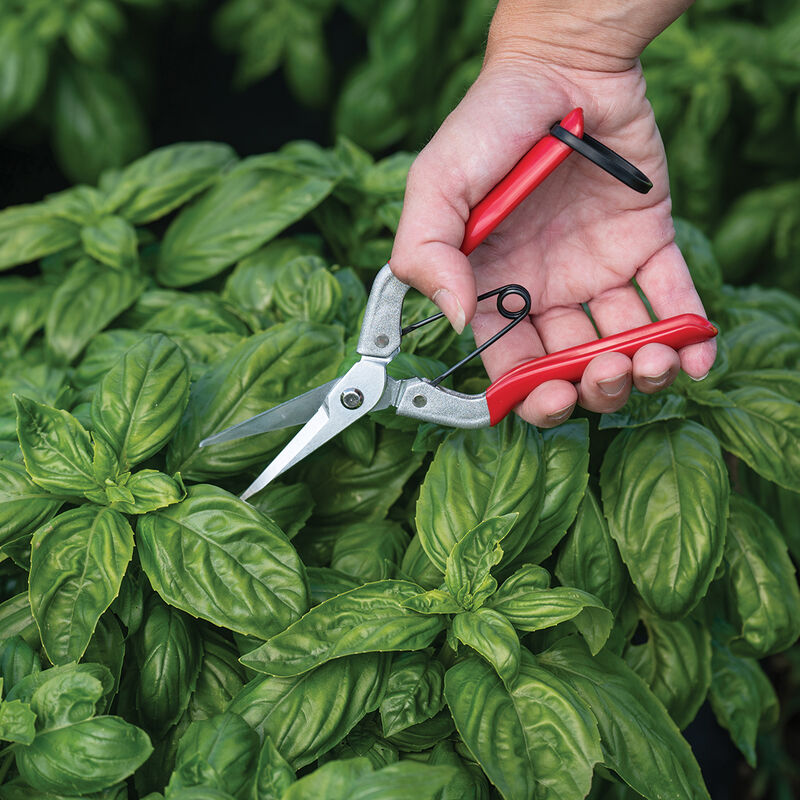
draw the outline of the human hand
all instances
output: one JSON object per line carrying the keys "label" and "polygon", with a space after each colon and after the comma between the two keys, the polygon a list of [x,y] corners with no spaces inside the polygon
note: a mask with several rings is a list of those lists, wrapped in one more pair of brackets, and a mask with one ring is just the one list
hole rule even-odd
{"label": "human hand", "polygon": [[[485,368],[493,380],[526,360],[604,336],[649,323],[652,319],[631,280],[635,279],[659,319],[687,312],[705,314],[674,238],[665,155],[637,60],[619,70],[566,66],[557,59],[533,58],[513,48],[490,47],[482,74],[411,167],[404,207],[390,262],[394,273],[435,300],[457,330],[470,321],[479,345],[507,323],[488,302],[476,311],[476,295],[508,283],[522,283],[532,295],[531,315],[483,354]],[[574,107],[583,107],[587,131],[640,168],[655,184],[647,195],[639,195],[578,155],[571,155],[468,259],[459,250],[469,212],[551,126]],[[538,427],[550,427],[568,418],[577,402],[589,410],[606,413],[619,409],[627,401],[632,385],[648,394],[669,386],[681,368],[697,380],[714,364],[714,340],[676,350],[658,343],[642,347],[632,358],[616,353],[599,356],[589,364],[578,387],[565,381],[550,381],[536,388],[516,411]],[[597,331],[581,305],[587,305]]]}

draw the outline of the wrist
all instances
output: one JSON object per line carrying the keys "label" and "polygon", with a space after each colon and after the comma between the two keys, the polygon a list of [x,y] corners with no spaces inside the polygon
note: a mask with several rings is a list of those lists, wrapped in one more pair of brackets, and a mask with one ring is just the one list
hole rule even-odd
{"label": "wrist", "polygon": [[692,0],[662,0],[656,3],[646,0],[538,0],[499,0],[489,33],[486,51],[486,63],[526,59],[571,68],[608,72],[621,72],[633,67],[645,46],[691,5]]}

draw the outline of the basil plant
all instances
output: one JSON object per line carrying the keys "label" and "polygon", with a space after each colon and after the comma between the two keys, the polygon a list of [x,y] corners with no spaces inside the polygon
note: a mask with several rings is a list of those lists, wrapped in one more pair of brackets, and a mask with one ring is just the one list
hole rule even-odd
{"label": "basil plant", "polygon": [[[290,429],[200,450],[201,439],[335,377],[350,364],[370,281],[388,255],[412,155],[399,153],[377,161],[344,138],[329,150],[301,141],[274,153],[242,159],[224,144],[198,143],[167,146],[84,185],[0,213],[0,554],[0,798],[140,798],[177,800],[446,799],[709,798],[698,764],[682,733],[706,699],[748,764],[759,758],[759,732],[776,724],[779,703],[759,660],[792,647],[800,634],[800,597],[792,559],[800,558],[800,300],[778,289],[726,286],[707,239],[689,223],[679,223],[679,240],[707,307],[721,330],[718,362],[705,382],[680,381],[655,397],[637,394],[615,415],[584,415],[544,432],[511,417],[492,429],[454,431],[381,412],[361,421],[244,504],[237,495],[292,435]],[[412,335],[392,374],[434,376],[471,349],[470,339],[441,324]],[[453,375],[451,387],[475,393],[487,385],[482,367],[474,362]],[[405,305],[408,321],[425,317],[431,304],[412,294]]]}

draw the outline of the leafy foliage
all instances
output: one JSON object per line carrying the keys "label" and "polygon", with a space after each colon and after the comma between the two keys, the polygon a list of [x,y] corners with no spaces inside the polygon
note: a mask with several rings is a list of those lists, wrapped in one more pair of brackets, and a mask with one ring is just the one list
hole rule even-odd
{"label": "leafy foliage", "polygon": [[[197,450],[202,438],[335,377],[346,365],[377,261],[364,266],[388,241],[410,158],[402,154],[377,161],[344,138],[332,149],[297,142],[276,153],[239,162],[224,145],[172,145],[40,203],[0,211],[0,343],[5,357],[0,378],[0,673],[4,681],[0,715],[2,794],[12,797],[50,794],[181,798],[430,797],[576,798],[607,790],[613,778],[646,798],[707,798],[699,768],[682,733],[706,699],[749,763],[757,763],[759,733],[775,723],[778,701],[756,659],[789,649],[800,635],[800,598],[792,558],[797,556],[798,340],[800,309],[785,291],[729,288],[706,237],[685,222],[678,237],[712,316],[721,323],[720,359],[706,382],[681,381],[657,398],[638,398],[624,411],[599,420],[593,414],[542,433],[513,417],[490,429],[447,432],[382,413],[366,419],[245,504],[237,496],[292,431]],[[468,339],[431,325],[398,362],[399,373],[435,374],[467,353]],[[467,391],[483,376],[474,363],[454,375],[453,389]],[[423,317],[426,303],[409,297],[408,315]]]}

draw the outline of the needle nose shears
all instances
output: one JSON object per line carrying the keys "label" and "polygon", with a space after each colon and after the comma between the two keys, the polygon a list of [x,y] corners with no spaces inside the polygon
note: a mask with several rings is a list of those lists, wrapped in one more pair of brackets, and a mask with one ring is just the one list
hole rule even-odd
{"label": "needle nose shears", "polygon": [[[303,426],[241,496],[245,501],[317,448],[370,412],[394,407],[399,415],[452,427],[478,428],[497,424],[539,384],[554,379],[578,382],[589,362],[599,354],[617,352],[630,356],[647,343],[659,342],[676,349],[714,337],[718,330],[702,316],[687,313],[524,362],[493,382],[485,393],[468,395],[438,385],[448,372],[433,381],[417,378],[397,380],[387,374],[387,367],[400,351],[402,335],[441,315],[403,329],[401,322],[403,300],[409,286],[394,276],[388,263],[378,272],[369,295],[357,347],[361,359],[341,377],[202,440],[201,448],[287,427]],[[647,192],[652,184],[638,169],[584,133],[582,109],[575,109],[553,128],[470,213],[461,250],[468,255],[532,191],[575,149],[639,192]],[[525,288],[512,284],[481,296],[497,295],[498,311],[512,321],[498,334],[471,354],[469,359],[488,346],[528,314],[531,299]],[[521,311],[510,311],[504,304],[510,295],[522,296],[525,306]]]}

